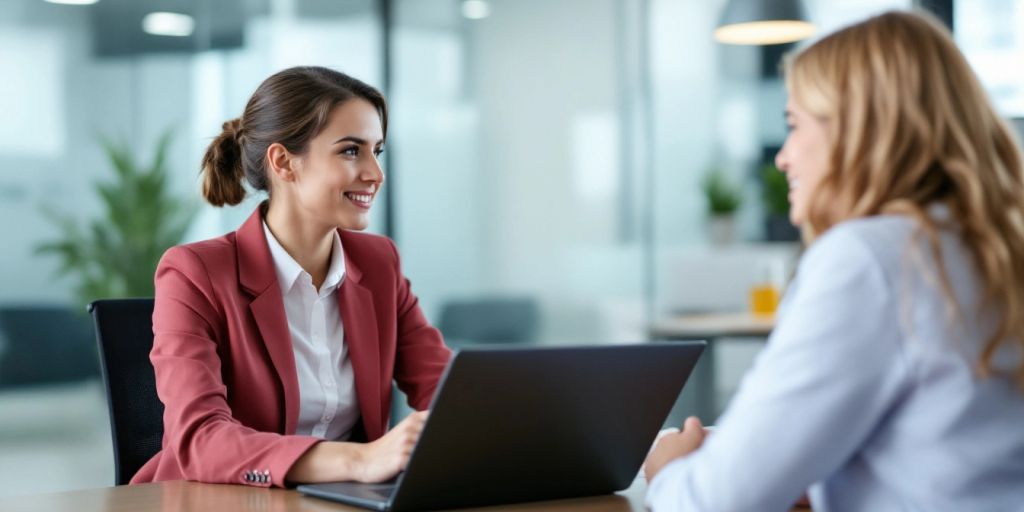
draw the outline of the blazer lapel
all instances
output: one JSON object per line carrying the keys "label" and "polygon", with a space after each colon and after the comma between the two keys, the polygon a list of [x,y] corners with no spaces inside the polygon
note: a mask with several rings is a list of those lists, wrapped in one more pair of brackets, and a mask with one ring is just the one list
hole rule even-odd
{"label": "blazer lapel", "polygon": [[368,439],[377,439],[385,433],[387,412],[383,400],[381,386],[381,378],[384,373],[381,364],[379,336],[372,293],[359,283],[362,274],[346,252],[345,262],[346,274],[338,293],[339,307],[345,333],[345,340],[353,366],[357,395],[364,428]]}
{"label": "blazer lapel", "polygon": [[276,276],[276,272],[263,229],[262,203],[236,233],[239,275],[239,282],[254,298],[250,305],[250,309],[268,353],[281,383],[284,399],[284,434],[289,435],[295,434],[299,413],[299,390],[293,348],[284,307],[282,293]]}

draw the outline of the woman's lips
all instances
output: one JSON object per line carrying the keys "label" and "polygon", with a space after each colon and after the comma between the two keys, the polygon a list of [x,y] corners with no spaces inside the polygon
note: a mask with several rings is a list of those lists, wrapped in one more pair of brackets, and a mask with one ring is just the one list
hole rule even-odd
{"label": "woman's lips", "polygon": [[364,209],[368,209],[371,207],[374,195],[371,193],[348,192],[343,195],[357,206]]}

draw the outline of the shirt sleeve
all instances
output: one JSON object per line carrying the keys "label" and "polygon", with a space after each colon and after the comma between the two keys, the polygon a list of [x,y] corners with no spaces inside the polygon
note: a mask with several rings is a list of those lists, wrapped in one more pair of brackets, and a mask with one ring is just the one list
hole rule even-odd
{"label": "shirt sleeve", "polygon": [[700,449],[665,466],[650,483],[646,503],[656,512],[679,510],[752,511],[787,510],[810,485],[840,468],[858,449],[905,388],[907,368],[902,352],[896,300],[880,263],[864,240],[839,226],[818,240],[803,258],[778,325],[717,426]]}

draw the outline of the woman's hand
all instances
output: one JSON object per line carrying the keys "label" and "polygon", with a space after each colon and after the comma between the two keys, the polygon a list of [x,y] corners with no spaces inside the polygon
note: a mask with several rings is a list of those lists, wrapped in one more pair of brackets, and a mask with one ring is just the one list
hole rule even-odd
{"label": "woman's hand", "polygon": [[371,483],[386,481],[392,478],[406,468],[413,449],[423,429],[428,415],[428,411],[419,411],[411,414],[382,437],[370,443],[363,445],[358,463],[356,477],[358,481]]}
{"label": "woman's hand", "polygon": [[698,418],[691,416],[685,420],[682,431],[666,435],[659,440],[645,462],[644,470],[647,481],[651,482],[659,471],[671,461],[689,454],[701,446],[707,434]]}
{"label": "woman's hand", "polygon": [[347,442],[321,442],[315,445],[296,461],[286,476],[286,480],[292,484],[305,483],[346,481],[357,481],[371,483],[387,481],[405,469],[412,451],[424,426],[428,413],[424,411],[411,414],[394,428],[378,440],[367,444]]}

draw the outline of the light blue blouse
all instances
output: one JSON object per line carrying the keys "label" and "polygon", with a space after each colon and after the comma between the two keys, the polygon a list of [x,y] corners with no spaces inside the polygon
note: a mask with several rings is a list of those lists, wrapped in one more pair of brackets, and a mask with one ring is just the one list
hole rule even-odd
{"label": "light blue blouse", "polygon": [[[933,257],[923,238],[914,238],[915,224],[909,217],[883,216],[845,222],[831,229],[807,249],[781,308],[777,327],[713,432],[699,450],[666,466],[650,483],[646,502],[656,511],[785,511],[807,488],[815,511],[1024,511],[1024,394],[1006,377],[978,378],[972,367],[995,323],[993,313],[979,314],[980,283],[965,247],[950,230],[940,236],[941,254],[962,316],[956,316],[938,285]],[[1010,371],[1024,355],[1015,347],[997,353],[996,366]],[[945,210],[933,208],[932,215],[945,219]]]}

